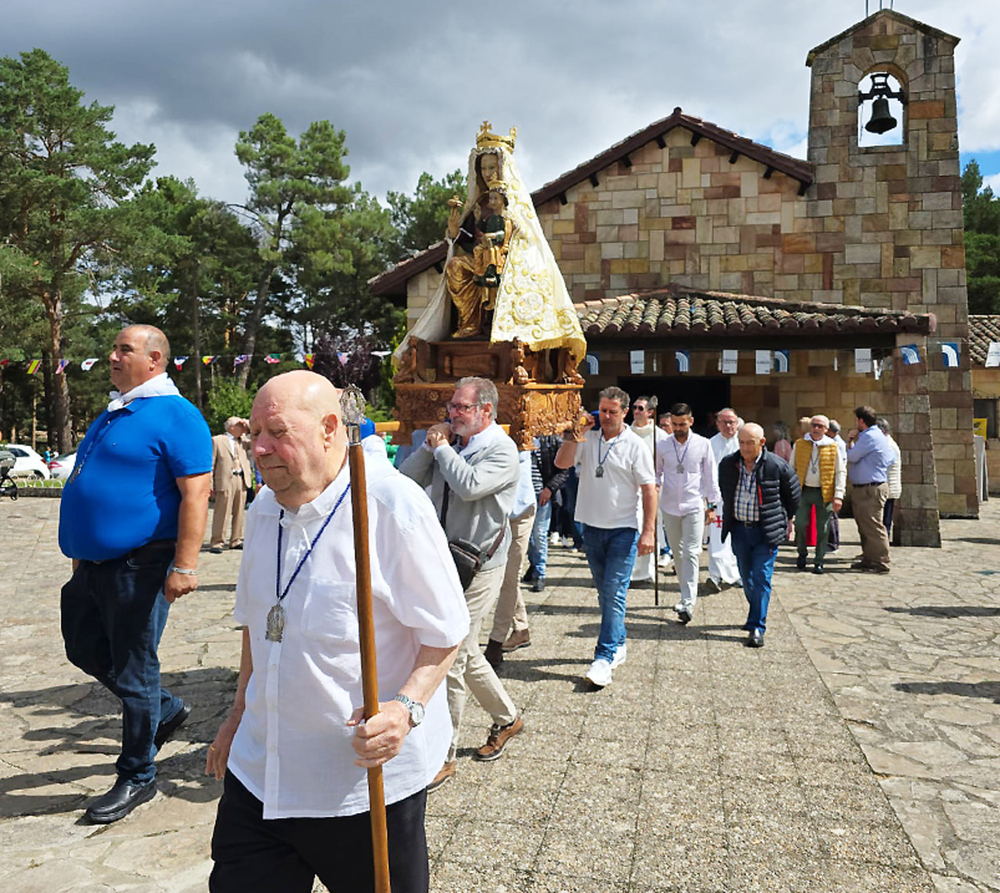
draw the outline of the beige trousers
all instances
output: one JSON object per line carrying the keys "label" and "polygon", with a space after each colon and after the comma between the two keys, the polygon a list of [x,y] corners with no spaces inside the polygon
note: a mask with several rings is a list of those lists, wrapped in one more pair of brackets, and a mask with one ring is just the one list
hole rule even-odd
{"label": "beige trousers", "polygon": [[528,629],[527,611],[520,587],[520,582],[527,565],[527,552],[537,508],[533,505],[522,515],[510,520],[511,541],[505,573],[501,586],[492,629],[489,638],[502,643],[507,637],[513,626],[513,631],[522,631]]}
{"label": "beige trousers", "polygon": [[222,547],[225,541],[225,532],[228,525],[230,529],[229,545],[234,546],[243,543],[246,499],[246,491],[243,485],[242,477],[234,475],[225,490],[215,492],[215,502],[210,543],[211,547]]}
{"label": "beige trousers", "polygon": [[479,641],[479,634],[484,620],[496,605],[506,567],[501,566],[477,573],[465,595],[470,615],[470,629],[447,676],[446,684],[448,704],[453,726],[452,741],[448,756],[449,761],[455,759],[462,717],[467,696],[470,692],[497,725],[507,725],[517,719],[517,709],[482,652]]}

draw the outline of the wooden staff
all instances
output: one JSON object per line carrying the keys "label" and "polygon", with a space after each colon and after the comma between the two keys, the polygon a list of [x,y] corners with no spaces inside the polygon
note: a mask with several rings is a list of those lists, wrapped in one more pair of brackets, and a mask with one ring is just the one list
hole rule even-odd
{"label": "wooden staff", "polygon": [[[379,712],[378,684],[372,599],[366,479],[363,450],[359,433],[364,414],[364,399],[358,387],[350,386],[345,388],[341,399],[344,421],[347,427],[356,569],[356,582],[364,713],[366,721]],[[375,893],[390,893],[386,813],[382,771],[381,765],[367,770],[374,865]]]}
{"label": "wooden staff", "polygon": [[[659,606],[658,572],[659,558],[658,532],[659,528],[659,491],[657,486],[657,502],[655,511],[654,532],[653,572],[654,592],[654,605]],[[654,431],[652,439],[654,474],[655,479],[656,457],[657,449],[656,445],[657,439],[658,421],[657,406],[658,402],[655,397],[650,397],[647,403],[647,409],[652,411]]]}

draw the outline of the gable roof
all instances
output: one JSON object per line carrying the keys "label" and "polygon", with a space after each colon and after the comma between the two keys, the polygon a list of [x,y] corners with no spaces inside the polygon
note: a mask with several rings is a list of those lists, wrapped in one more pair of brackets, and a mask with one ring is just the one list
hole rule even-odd
{"label": "gable roof", "polygon": [[853,25],[809,51],[806,61],[807,67],[811,67],[816,56],[822,53],[830,47],[856,32],[866,29],[873,21],[879,18],[891,18],[900,23],[908,26],[912,29],[931,36],[947,40],[956,44],[960,42],[959,38],[912,18],[890,9],[882,9]]}
{"label": "gable roof", "polygon": [[[671,115],[652,124],[543,186],[530,195],[536,209],[552,199],[565,200],[566,191],[584,181],[593,178],[612,164],[620,162],[630,164],[629,155],[654,140],[665,147],[664,136],[678,126],[691,133],[692,145],[704,137],[730,151],[734,162],[739,154],[757,162],[765,168],[762,176],[769,177],[777,171],[800,183],[799,195],[814,181],[815,169],[813,164],[779,152],[696,117],[684,114],[678,106]],[[436,264],[441,264],[447,256],[447,244],[442,241],[403,261],[368,282],[374,295],[390,297],[405,295],[406,281]]]}
{"label": "gable roof", "polygon": [[651,337],[726,337],[788,338],[878,335],[906,332],[928,334],[937,329],[934,315],[814,302],[792,302],[779,299],[717,292],[700,291],[672,285],[667,288],[575,304],[586,337],[616,339]]}

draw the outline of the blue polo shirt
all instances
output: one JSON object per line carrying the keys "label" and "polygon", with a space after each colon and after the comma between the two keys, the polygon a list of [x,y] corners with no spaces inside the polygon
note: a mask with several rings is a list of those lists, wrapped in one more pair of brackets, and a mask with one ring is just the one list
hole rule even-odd
{"label": "blue polo shirt", "polygon": [[104,413],[92,424],[78,450],[74,472],[64,487],[60,510],[59,545],[65,556],[78,560],[100,561],[115,558],[151,541],[176,538],[181,497],[175,479],[212,471],[212,444],[208,426],[195,405],[177,395],[139,398],[118,411]]}

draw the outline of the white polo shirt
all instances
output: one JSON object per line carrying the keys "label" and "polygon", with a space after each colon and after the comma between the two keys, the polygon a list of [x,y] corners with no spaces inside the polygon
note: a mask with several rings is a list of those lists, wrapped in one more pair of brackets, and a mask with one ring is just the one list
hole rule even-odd
{"label": "white polo shirt", "polygon": [[[590,526],[608,529],[632,527],[638,530],[642,528],[642,512],[641,485],[655,483],[651,452],[639,436],[628,427],[623,427],[621,434],[611,440],[605,440],[602,430],[598,427],[587,432],[586,439],[577,446],[575,463],[579,481],[575,520]],[[599,464],[603,469],[600,477],[596,476]]]}
{"label": "white polo shirt", "polygon": [[[362,702],[351,495],[347,495],[282,601],[286,619],[281,643],[265,640],[266,616],[276,601],[277,544],[280,508],[269,488],[262,489],[249,510],[234,618],[249,628],[253,670],[246,693],[246,709],[233,742],[228,767],[264,806],[263,818],[346,816],[369,810],[366,770],[354,765],[353,730],[345,723]],[[372,586],[380,701],[392,700],[411,673],[420,646],[452,647],[468,635],[469,615],[448,545],[430,500],[419,486],[396,471],[382,454],[365,451]],[[425,721],[409,733],[399,754],[382,767],[387,804],[396,802],[426,787],[444,762],[452,735],[444,684],[427,704]],[[282,518],[281,587],[282,591],[350,480],[347,462],[336,479],[317,499]]]}

